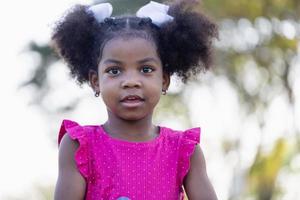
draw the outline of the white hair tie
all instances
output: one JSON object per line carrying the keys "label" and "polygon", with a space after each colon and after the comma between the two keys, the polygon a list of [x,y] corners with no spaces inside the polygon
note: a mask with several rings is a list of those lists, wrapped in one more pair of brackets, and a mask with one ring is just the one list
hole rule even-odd
{"label": "white hair tie", "polygon": [[111,4],[109,3],[103,3],[99,4],[92,6],[88,8],[88,11],[91,11],[98,22],[103,22],[105,18],[109,18],[112,14],[113,8]]}
{"label": "white hair tie", "polygon": [[171,21],[173,21],[174,18],[166,13],[169,11],[169,6],[159,3],[152,1],[149,2],[149,3],[142,7],[137,11],[136,16],[142,18],[149,17],[152,21],[152,23],[158,26],[160,26],[164,23]]}
{"label": "white hair tie", "polygon": [[[169,10],[169,6],[159,3],[152,1],[149,2],[149,3],[139,9],[136,14],[137,17],[144,18],[149,17],[152,21],[152,23],[158,26],[160,26],[164,23],[171,21],[173,21],[173,17],[167,14],[168,10]],[[113,9],[112,5],[109,3],[102,3],[90,7],[89,9],[88,7],[88,11],[91,11],[98,22],[103,22],[105,18],[107,18],[111,17]]]}

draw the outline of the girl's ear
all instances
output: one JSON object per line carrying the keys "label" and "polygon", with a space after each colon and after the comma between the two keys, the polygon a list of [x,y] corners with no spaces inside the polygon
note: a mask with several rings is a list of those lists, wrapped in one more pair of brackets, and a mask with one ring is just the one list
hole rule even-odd
{"label": "girl's ear", "polygon": [[162,88],[163,90],[167,90],[169,88],[170,82],[170,77],[169,73],[164,72],[163,75],[163,84]]}
{"label": "girl's ear", "polygon": [[98,74],[95,70],[90,70],[88,75],[89,77],[89,83],[92,88],[95,92],[100,92],[100,87],[99,83]]}

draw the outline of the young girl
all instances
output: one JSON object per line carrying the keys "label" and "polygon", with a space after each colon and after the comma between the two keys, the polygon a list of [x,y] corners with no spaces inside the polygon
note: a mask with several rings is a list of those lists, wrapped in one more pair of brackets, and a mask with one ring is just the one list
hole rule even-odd
{"label": "young girl", "polygon": [[101,96],[107,108],[108,118],[104,124],[83,126],[69,120],[64,120],[61,127],[58,140],[59,146],[59,173],[55,193],[55,200],[159,200],[176,200],[184,198],[183,185],[189,200],[213,200],[217,198],[206,172],[204,156],[199,145],[200,139],[200,128],[194,128],[183,131],[177,131],[166,127],[154,125],[152,121],[153,111],[160,99],[161,94],[165,95],[170,82],[170,76],[175,74],[182,78],[184,83],[192,76],[210,67],[212,39],[218,36],[216,25],[209,21],[205,16],[189,9],[193,5],[182,1],[169,6],[155,2],[151,2],[139,9],[135,16],[127,16],[111,17],[112,6],[107,3],[90,6],[76,5],[55,27],[52,39],[55,49],[66,62],[70,68],[72,74],[80,84],[88,82],[93,89],[96,97]]}

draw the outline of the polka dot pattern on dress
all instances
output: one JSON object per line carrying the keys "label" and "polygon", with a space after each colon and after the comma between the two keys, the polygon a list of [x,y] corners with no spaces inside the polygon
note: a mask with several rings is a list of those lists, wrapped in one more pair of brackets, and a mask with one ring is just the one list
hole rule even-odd
{"label": "polka dot pattern on dress", "polygon": [[78,140],[80,145],[74,156],[78,170],[86,180],[87,185],[86,200],[97,200],[101,199],[110,200],[155,200],[159,199],[164,200],[174,200],[183,199],[183,192],[182,188],[183,180],[187,173],[190,167],[190,158],[194,151],[195,147],[200,141],[200,128],[195,128],[184,131],[177,131],[164,127],[160,127],[160,133],[156,138],[150,141],[140,142],[133,142],[116,139],[109,136],[101,126],[82,126],[75,122],[68,120],[64,120],[59,133],[58,144],[65,133],[75,140]]}

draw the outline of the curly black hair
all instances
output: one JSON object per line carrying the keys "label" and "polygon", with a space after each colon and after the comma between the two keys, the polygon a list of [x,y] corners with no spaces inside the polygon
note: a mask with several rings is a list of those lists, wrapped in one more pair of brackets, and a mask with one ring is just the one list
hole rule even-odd
{"label": "curly black hair", "polygon": [[184,83],[192,76],[197,74],[210,68],[212,63],[212,40],[218,37],[218,29],[216,24],[211,21],[204,15],[198,12],[192,11],[191,5],[188,5],[188,1],[181,1],[181,2],[171,5],[168,14],[174,17],[173,21],[164,23],[159,27],[153,24],[150,18],[139,18],[135,16],[121,16],[114,18],[106,18],[103,22],[99,23],[95,18],[92,12],[88,11],[89,6],[79,5],[74,6],[56,25],[53,31],[52,37],[52,41],[55,51],[65,60],[69,67],[72,75],[80,85],[89,81],[88,75],[90,70],[97,71],[97,67],[100,60],[103,48],[109,40],[120,37],[138,37],[148,39],[156,45],[159,56],[162,62],[164,72],[170,75],[177,74]]}

